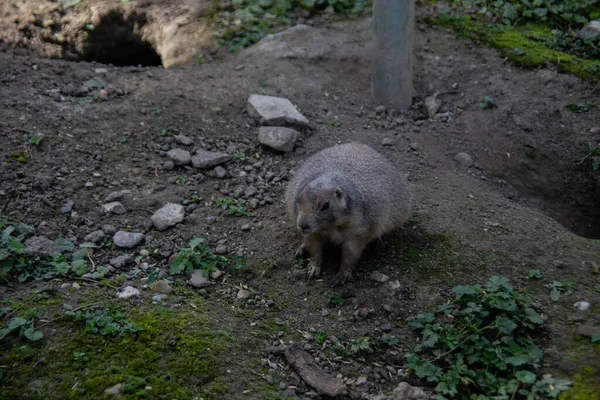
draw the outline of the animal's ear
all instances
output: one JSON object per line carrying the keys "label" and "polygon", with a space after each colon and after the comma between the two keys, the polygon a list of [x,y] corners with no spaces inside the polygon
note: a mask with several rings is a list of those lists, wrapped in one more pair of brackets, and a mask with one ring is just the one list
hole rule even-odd
{"label": "animal's ear", "polygon": [[336,198],[340,199],[342,198],[344,194],[342,190],[340,188],[336,188],[335,190],[335,194]]}

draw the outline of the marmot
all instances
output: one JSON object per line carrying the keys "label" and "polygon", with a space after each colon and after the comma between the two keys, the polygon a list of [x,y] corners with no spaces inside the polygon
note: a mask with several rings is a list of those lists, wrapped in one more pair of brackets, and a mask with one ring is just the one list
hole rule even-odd
{"label": "marmot", "polygon": [[345,283],[351,276],[352,270],[359,260],[366,245],[374,239],[401,226],[411,217],[411,198],[405,175],[385,157],[367,145],[356,143],[348,143],[323,149],[306,160],[298,169],[289,182],[286,193],[287,212],[304,236],[303,243],[296,252],[296,256],[303,256],[308,252],[310,260],[307,274],[309,280],[319,276],[322,262],[323,247],[328,243],[341,247],[342,253],[340,270],[331,282],[331,286]]}

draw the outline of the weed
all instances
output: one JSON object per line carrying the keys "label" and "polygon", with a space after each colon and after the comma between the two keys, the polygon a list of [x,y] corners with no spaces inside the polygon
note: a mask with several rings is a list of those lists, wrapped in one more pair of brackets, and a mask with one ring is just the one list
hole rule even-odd
{"label": "weed", "polygon": [[194,269],[198,269],[203,270],[205,276],[211,272],[224,269],[229,266],[232,274],[234,275],[241,269],[247,269],[246,258],[233,257],[232,259],[222,256],[213,254],[210,250],[204,243],[204,239],[200,238],[194,238],[189,243],[189,247],[180,250],[171,267],[170,273],[174,275],[184,272],[187,276],[191,276]]}
{"label": "weed", "polygon": [[179,184],[184,185],[186,181],[185,177],[181,176],[177,176],[176,178],[176,182]]}
{"label": "weed", "polygon": [[123,336],[127,333],[134,333],[140,330],[136,325],[127,321],[124,315],[119,310],[117,306],[104,306],[99,308],[88,308],[83,310],[71,311],[66,311],[65,314],[72,317],[75,321],[81,321],[85,322],[85,331],[94,334],[99,334],[103,336]]}
{"label": "weed", "polygon": [[29,318],[13,317],[10,321],[6,327],[0,329],[0,341],[4,339],[8,335],[12,333],[17,333],[21,336],[31,341],[40,341],[43,337],[43,333],[40,331],[36,331],[34,327],[33,318]]}
{"label": "weed", "polygon": [[530,269],[528,273],[528,278],[531,279],[540,279],[542,278],[542,274],[539,270],[535,269]]}
{"label": "weed", "polygon": [[588,159],[590,159],[592,163],[592,168],[596,171],[600,170],[600,145],[595,147],[593,147],[590,145],[586,154],[579,160],[575,162],[575,166],[581,164],[587,160]]}
{"label": "weed", "polygon": [[182,201],[182,205],[185,205],[193,203],[200,203],[202,200],[202,198],[196,195],[194,195],[189,198],[191,199],[185,199]]}
{"label": "weed", "polygon": [[219,198],[215,200],[215,204],[219,206],[223,209],[227,211],[229,215],[242,216],[252,216],[252,214],[245,210],[245,206],[246,202],[241,199],[235,199],[228,197],[223,198]]}
{"label": "weed", "polygon": [[317,332],[314,337],[314,340],[316,344],[321,345],[324,343],[327,338],[327,334],[323,332]]}
{"label": "weed", "polygon": [[242,152],[234,152],[233,155],[234,158],[238,160],[243,162],[247,160],[247,159],[246,155]]}
{"label": "weed", "polygon": [[497,107],[497,106],[494,100],[489,96],[482,97],[484,98],[479,99],[479,107],[482,109],[488,109]]}
{"label": "weed", "polygon": [[17,162],[23,164],[27,162],[27,158],[25,153],[24,150],[20,149],[14,153],[10,154],[7,159],[7,162]]}
{"label": "weed", "polygon": [[569,106],[570,110],[574,112],[575,113],[581,113],[588,112],[591,108],[595,107],[595,103],[585,102],[581,102],[583,103],[578,103],[570,104]]}
{"label": "weed", "polygon": [[175,132],[173,129],[169,128],[165,129],[162,129],[159,133],[160,136],[163,137],[168,137],[173,136]]}
{"label": "weed", "polygon": [[380,340],[380,342],[388,346],[394,346],[399,344],[399,340],[396,336],[392,335],[383,335]]}
{"label": "weed", "polygon": [[342,296],[338,293],[328,293],[327,297],[328,299],[328,303],[331,305],[335,307],[342,306],[344,303]]}
{"label": "weed", "polygon": [[43,138],[41,136],[35,135],[28,140],[28,142],[37,146],[38,145],[39,145]]}
{"label": "weed", "polygon": [[341,125],[341,123],[339,121],[335,120],[330,120],[326,121],[328,125],[329,125],[333,127],[340,127]]}
{"label": "weed", "polygon": [[574,285],[572,281],[570,281],[565,284],[559,281],[554,280],[551,284],[545,286],[550,289],[550,298],[554,301],[558,301],[561,296],[567,296],[573,293],[573,285]]}
{"label": "weed", "polygon": [[516,394],[528,398],[554,398],[571,386],[569,382],[548,377],[538,378],[535,372],[541,365],[542,353],[533,339],[544,321],[535,308],[529,295],[514,290],[507,279],[495,276],[489,279],[485,286],[457,286],[452,290],[456,295],[454,303],[439,306],[436,313],[421,314],[408,324],[420,334],[419,342],[406,358],[407,366],[416,376],[435,385],[436,398],[455,399],[484,398],[481,396],[493,393],[501,398],[515,398]]}
{"label": "weed", "polygon": [[349,351],[349,355],[356,355],[362,353],[373,353],[373,341],[370,337],[366,336],[360,336],[354,341],[350,344]]}
{"label": "weed", "polygon": [[158,107],[156,107],[154,111],[154,115],[160,115],[162,113],[162,109]]}

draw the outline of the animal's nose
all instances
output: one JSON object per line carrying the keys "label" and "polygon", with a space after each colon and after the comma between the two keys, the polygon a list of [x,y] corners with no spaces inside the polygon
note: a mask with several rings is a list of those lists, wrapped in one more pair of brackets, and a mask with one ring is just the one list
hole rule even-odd
{"label": "animal's nose", "polygon": [[299,226],[301,230],[305,231],[309,229],[310,227],[308,223],[301,223]]}

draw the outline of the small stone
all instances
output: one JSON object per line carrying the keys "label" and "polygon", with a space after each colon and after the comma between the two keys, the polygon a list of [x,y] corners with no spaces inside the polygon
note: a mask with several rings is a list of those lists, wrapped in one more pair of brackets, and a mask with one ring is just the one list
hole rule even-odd
{"label": "small stone", "polygon": [[419,144],[416,142],[412,142],[409,144],[409,148],[413,151],[418,151],[419,149]]}
{"label": "small stone", "polygon": [[162,280],[160,280],[149,285],[150,290],[154,293],[169,294],[171,293],[173,289],[172,288],[169,284]]}
{"label": "small stone", "polygon": [[245,196],[248,198],[255,196],[258,192],[258,190],[257,188],[253,186],[248,186],[244,192],[244,196]]}
{"label": "small stone", "polygon": [[392,330],[393,329],[391,324],[387,323],[381,326],[381,330],[384,332],[391,332]]}
{"label": "small stone", "polygon": [[391,289],[395,291],[395,290],[399,290],[401,287],[401,283],[397,280],[393,281],[390,281],[388,284]]}
{"label": "small stone", "polygon": [[34,236],[27,239],[23,244],[25,247],[24,252],[26,256],[33,257],[45,257],[49,256],[53,254],[61,254],[61,248],[58,244],[44,236]]}
{"label": "small stone", "polygon": [[474,163],[474,162],[472,158],[469,154],[462,152],[455,155],[454,160],[458,162],[460,164],[466,167],[471,167]]}
{"label": "small stone", "polygon": [[575,303],[574,306],[576,308],[580,311],[585,311],[589,310],[590,306],[591,306],[589,302],[585,301],[579,301]]}
{"label": "small stone", "polygon": [[112,202],[120,200],[124,197],[125,193],[124,191],[115,191],[108,194],[105,199],[105,202],[109,203]]}
{"label": "small stone", "polygon": [[119,202],[114,202],[106,203],[101,206],[103,211],[106,213],[111,213],[119,215],[124,214],[126,211],[123,205]]}
{"label": "small stone", "polygon": [[297,131],[289,128],[281,127],[261,127],[259,130],[258,139],[259,143],[278,151],[283,152],[290,152],[294,149],[294,145],[299,135]]}
{"label": "small stone", "polygon": [[194,286],[192,287],[200,288],[209,286],[213,284],[208,278],[204,276],[204,271],[202,270],[196,269],[198,270],[194,270],[189,280],[190,285]]}
{"label": "small stone", "polygon": [[107,224],[102,226],[102,230],[108,235],[114,235],[115,232],[116,234],[117,229],[113,225]]}
{"label": "small stone", "polygon": [[438,112],[442,105],[442,101],[438,98],[438,94],[437,92],[432,95],[425,98],[424,100],[424,104],[427,111],[428,117],[431,118]]}
{"label": "small stone", "polygon": [[581,39],[588,40],[594,39],[600,36],[600,20],[592,20],[583,28],[577,32],[576,36]]}
{"label": "small stone", "polygon": [[237,294],[236,297],[238,300],[243,300],[249,298],[251,294],[250,293],[249,291],[244,289],[240,289]]}
{"label": "small stone", "polygon": [[188,165],[192,162],[192,158],[189,151],[177,148],[176,149],[172,149],[167,152],[167,156],[172,160],[175,165],[179,166],[183,166]]}
{"label": "small stone", "polygon": [[143,238],[143,233],[137,233],[121,231],[117,231],[113,237],[113,242],[117,247],[126,248],[133,248],[140,244]]}
{"label": "small stone", "polygon": [[131,297],[139,297],[140,293],[138,289],[131,286],[126,286],[122,291],[117,294],[118,297],[122,299],[127,299]]}
{"label": "small stone", "polygon": [[324,318],[325,317],[329,315],[330,315],[330,310],[326,308],[324,308],[321,310],[321,314]]}
{"label": "small stone", "polygon": [[99,243],[103,241],[105,239],[106,235],[104,231],[102,230],[97,230],[90,233],[84,237],[84,241],[86,242]]}
{"label": "small stone", "polygon": [[405,382],[401,382],[393,391],[392,398],[394,400],[429,400],[429,396],[420,388],[412,386]]}
{"label": "small stone", "polygon": [[120,383],[115,385],[110,388],[105,390],[104,393],[107,394],[116,396],[120,396],[121,393],[125,385],[122,383]]}
{"label": "small stone", "polygon": [[268,96],[256,94],[252,94],[248,100],[248,106],[247,110],[249,115],[255,119],[260,125],[277,126],[284,126],[288,124],[302,126],[308,126],[308,120],[300,113],[296,109],[288,99],[284,98]]}
{"label": "small stone", "polygon": [[94,187],[94,184],[92,182],[88,181],[84,184],[84,186],[85,188],[90,189]]}
{"label": "small stone", "polygon": [[217,221],[217,217],[215,216],[207,216],[206,219],[207,224],[211,225],[215,223]]}
{"label": "small stone", "polygon": [[600,126],[596,126],[589,129],[589,131],[590,133],[595,134],[600,133]]}
{"label": "small stone", "polygon": [[154,226],[157,230],[162,231],[183,221],[185,217],[185,209],[183,205],[174,203],[168,203],[160,209],[155,212],[151,219]]}
{"label": "small stone", "polygon": [[197,150],[196,154],[191,159],[194,168],[204,169],[205,168],[211,168],[229,161],[233,158],[230,154],[217,152],[211,152],[203,150]]}
{"label": "small stone", "polygon": [[213,271],[210,273],[210,277],[212,280],[216,280],[221,277],[224,273],[224,272],[220,270],[215,270],[217,271]]}
{"label": "small stone", "polygon": [[245,224],[241,226],[241,230],[244,231],[249,231],[251,229],[249,224]]}
{"label": "small stone", "polygon": [[174,138],[176,143],[187,146],[193,144],[193,141],[188,137],[184,135],[175,135]]}
{"label": "small stone", "polygon": [[366,377],[360,377],[358,378],[357,378],[354,384],[354,386],[359,387],[368,387],[369,385],[369,383]]}
{"label": "small stone", "polygon": [[381,115],[385,113],[386,111],[386,107],[382,105],[380,105],[376,107],[375,111],[377,115]]}
{"label": "small stone", "polygon": [[109,261],[110,265],[111,265],[116,268],[121,268],[133,263],[134,261],[131,257],[122,255],[114,258]]}
{"label": "small stone", "polygon": [[156,302],[161,302],[167,298],[168,298],[168,295],[166,294],[157,294],[153,296],[152,295],[152,300]]}
{"label": "small stone", "polygon": [[28,386],[29,390],[36,391],[43,387],[43,381],[39,380],[34,380],[30,382],[29,382]]}
{"label": "small stone", "polygon": [[227,175],[227,170],[224,168],[220,166],[217,166],[214,170],[216,177],[221,179],[226,177]]}
{"label": "small stone", "polygon": [[554,260],[553,263],[554,268],[563,269],[567,267],[567,263],[561,260]]}
{"label": "small stone", "polygon": [[165,170],[170,171],[174,170],[175,166],[175,163],[173,162],[174,161],[168,160],[164,162],[163,166]]}
{"label": "small stone", "polygon": [[218,245],[215,250],[215,253],[221,255],[227,254],[229,252],[228,250],[228,246],[223,244],[219,245]]}
{"label": "small stone", "polygon": [[63,213],[67,213],[71,212],[74,205],[74,201],[70,199],[68,199],[60,210],[62,214]]}
{"label": "small stone", "polygon": [[149,252],[149,251],[145,249],[141,249],[143,250],[140,250],[140,256],[144,257],[148,257],[150,253]]}
{"label": "small stone", "polygon": [[249,204],[252,209],[257,209],[260,203],[260,201],[258,199],[254,198],[249,201]]}
{"label": "small stone", "polygon": [[384,146],[393,146],[394,143],[392,139],[386,137],[381,140],[381,145]]}
{"label": "small stone", "polygon": [[378,271],[374,271],[371,275],[371,278],[377,282],[382,283],[389,281],[390,277]]}

